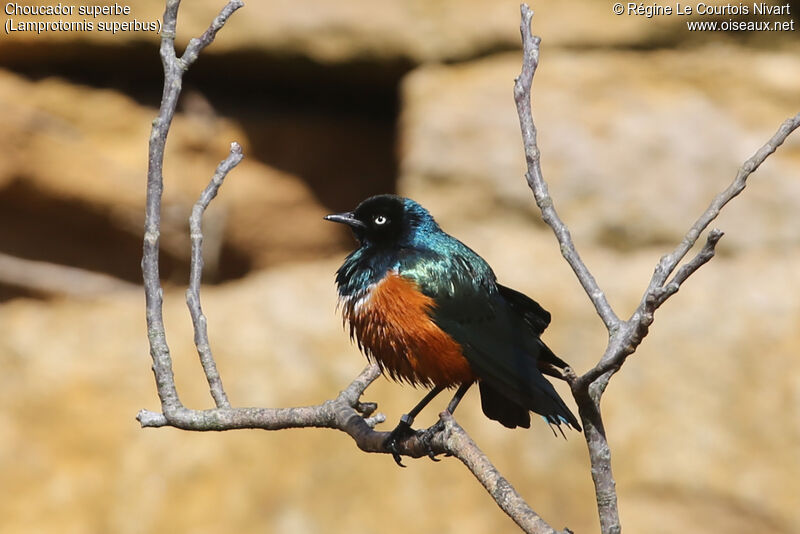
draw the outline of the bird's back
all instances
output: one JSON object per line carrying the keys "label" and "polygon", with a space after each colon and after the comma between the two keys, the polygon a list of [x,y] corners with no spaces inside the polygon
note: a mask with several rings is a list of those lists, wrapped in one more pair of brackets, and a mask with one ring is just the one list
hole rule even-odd
{"label": "bird's back", "polygon": [[458,343],[466,360],[480,381],[484,412],[507,426],[528,426],[528,410],[538,413],[554,425],[565,421],[579,430],[577,420],[539,369],[539,361],[543,358],[558,366],[567,366],[538,338],[550,322],[550,314],[532,299],[514,290],[498,284],[490,267],[479,255],[452,237],[442,232],[443,236],[434,241],[430,250],[401,253],[400,274],[414,280],[422,292],[436,303],[429,313],[436,325]]}

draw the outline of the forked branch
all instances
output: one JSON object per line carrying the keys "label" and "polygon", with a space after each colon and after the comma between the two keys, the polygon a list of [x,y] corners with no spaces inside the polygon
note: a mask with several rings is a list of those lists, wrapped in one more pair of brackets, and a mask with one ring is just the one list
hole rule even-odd
{"label": "forked branch", "polygon": [[609,332],[609,342],[603,355],[596,365],[580,376],[568,370],[565,377],[570,384],[583,421],[585,438],[588,446],[602,533],[607,534],[621,532],[615,485],[610,462],[610,452],[602,419],[600,401],[610,379],[641,343],[654,319],[654,312],[676,292],[687,279],[714,256],[716,246],[723,234],[719,229],[710,230],[703,248],[669,279],[682,260],[726,204],[745,189],[747,179],[784,141],[800,124],[800,114],[785,121],[773,137],[740,167],[732,184],[716,196],[709,207],[698,219],[674,251],[661,258],[639,305],[627,321],[620,321],[575,248],[568,229],[558,215],[541,172],[539,152],[531,108],[531,89],[533,77],[538,66],[540,38],[531,33],[531,20],[533,13],[526,4],[521,4],[521,31],[523,47],[523,60],[521,74],[515,81],[514,96],[519,117],[527,166],[526,178],[541,211],[543,219],[552,229],[560,245],[562,254],[572,268]]}

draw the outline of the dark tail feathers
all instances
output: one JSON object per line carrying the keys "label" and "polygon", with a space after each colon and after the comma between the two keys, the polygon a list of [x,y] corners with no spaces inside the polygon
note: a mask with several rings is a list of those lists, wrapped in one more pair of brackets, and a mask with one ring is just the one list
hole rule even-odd
{"label": "dark tail feathers", "polygon": [[481,398],[482,410],[487,417],[500,423],[508,428],[512,429],[517,427],[530,428],[530,415],[527,409],[511,401],[483,381],[479,381],[479,387]]}
{"label": "dark tail feathers", "polygon": [[[487,417],[500,423],[506,427],[512,429],[517,427],[530,428],[530,413],[528,409],[510,400],[496,389],[483,381],[479,381],[482,410]],[[562,422],[581,432],[582,430],[576,418],[562,402],[562,413],[544,415],[545,420],[550,424],[559,426]]]}

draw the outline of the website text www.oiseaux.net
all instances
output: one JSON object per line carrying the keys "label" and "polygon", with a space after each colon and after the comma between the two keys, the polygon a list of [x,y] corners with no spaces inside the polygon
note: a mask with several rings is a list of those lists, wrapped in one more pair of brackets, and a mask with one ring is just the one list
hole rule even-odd
{"label": "website text www.oiseaux.net", "polygon": [[[791,3],[775,5],[764,2],[743,3],[745,2],[710,5],[703,2],[666,4],[638,2],[617,2],[612,7],[613,12],[618,15],[638,16],[649,19],[665,16],[684,16],[693,20],[686,20],[686,26],[689,31],[769,31],[775,32],[795,31],[795,20],[791,19]],[[780,17],[779,21],[773,17]]]}

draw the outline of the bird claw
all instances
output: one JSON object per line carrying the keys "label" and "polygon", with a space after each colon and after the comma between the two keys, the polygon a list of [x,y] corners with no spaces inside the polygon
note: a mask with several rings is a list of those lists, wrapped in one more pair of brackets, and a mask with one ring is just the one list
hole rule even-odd
{"label": "bird claw", "polygon": [[402,468],[408,467],[402,463],[400,454],[397,450],[395,441],[391,441],[386,444],[387,449],[390,451],[395,462],[398,466]]}
{"label": "bird claw", "polygon": [[399,423],[391,432],[388,437],[384,442],[384,447],[391,453],[394,460],[398,466],[405,468],[406,466],[402,463],[400,454],[397,447],[399,442],[418,433],[410,426],[413,422],[413,418],[405,414],[401,418]]}
{"label": "bird claw", "polygon": [[412,436],[417,436],[425,447],[426,454],[433,462],[438,462],[441,460],[436,458],[436,454],[432,448],[432,441],[435,435],[444,429],[444,424],[441,420],[425,430],[414,430],[411,426],[413,419],[406,414],[402,416],[400,421],[396,427],[391,432],[388,437],[384,442],[384,447],[391,453],[394,460],[398,466],[405,468],[406,466],[402,463],[400,454],[397,446],[400,441]]}
{"label": "bird claw", "polygon": [[444,429],[444,423],[440,420],[430,427],[423,431],[418,432],[419,437],[425,446],[427,455],[432,461],[439,462],[441,459],[436,458],[436,454],[433,450],[431,444],[435,435]]}

